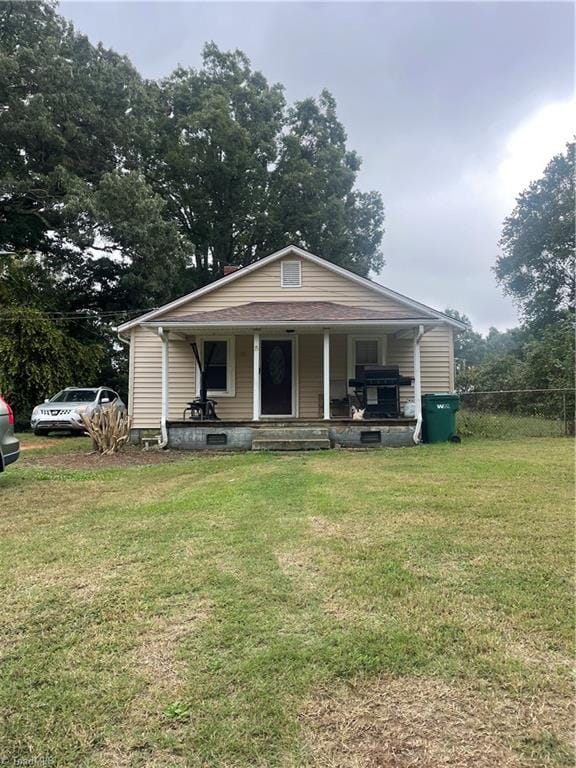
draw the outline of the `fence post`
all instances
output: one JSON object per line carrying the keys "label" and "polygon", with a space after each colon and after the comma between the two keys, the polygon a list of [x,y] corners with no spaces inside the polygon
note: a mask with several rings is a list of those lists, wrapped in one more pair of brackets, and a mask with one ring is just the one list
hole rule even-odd
{"label": "fence post", "polygon": [[564,430],[565,436],[569,436],[569,430],[567,417],[566,396],[566,392],[563,392],[563,412]]}

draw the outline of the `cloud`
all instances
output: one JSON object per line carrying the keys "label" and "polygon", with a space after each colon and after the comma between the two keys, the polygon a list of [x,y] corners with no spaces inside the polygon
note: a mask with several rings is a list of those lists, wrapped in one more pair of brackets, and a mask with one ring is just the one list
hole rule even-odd
{"label": "cloud", "polygon": [[505,146],[505,155],[500,164],[497,171],[498,190],[505,200],[512,202],[532,181],[540,177],[551,158],[563,150],[576,131],[576,99],[547,104],[526,120],[509,136]]}

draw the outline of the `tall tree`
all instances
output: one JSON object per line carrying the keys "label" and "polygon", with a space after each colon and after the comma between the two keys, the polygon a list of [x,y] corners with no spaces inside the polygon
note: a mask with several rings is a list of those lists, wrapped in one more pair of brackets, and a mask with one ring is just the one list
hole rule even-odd
{"label": "tall tree", "polygon": [[[166,225],[160,214],[161,200],[148,207],[148,217],[139,217],[130,230],[128,208],[121,222],[115,212],[118,195],[110,195],[112,186],[130,187],[132,201],[149,200],[153,194],[137,171],[138,159],[134,144],[147,120],[148,89],[127,59],[90,42],[55,12],[54,3],[34,0],[25,3],[0,2],[0,251],[34,259],[55,280],[64,275],[60,296],[67,309],[77,306],[99,306],[101,300],[108,304],[127,267],[138,257],[143,239],[156,249],[154,261],[147,259],[146,270],[153,288],[144,299],[159,301],[168,298],[174,288],[166,279]],[[173,249],[178,244],[176,231],[168,239]],[[171,256],[176,263],[180,254],[177,247]],[[130,233],[137,247],[130,250]]]}
{"label": "tall tree", "polygon": [[279,161],[272,175],[272,201],[271,216],[274,226],[273,238],[276,246],[289,241],[300,245],[330,260],[365,276],[371,271],[379,271],[384,262],[380,246],[383,233],[384,210],[380,194],[376,192],[362,193],[354,188],[361,161],[356,153],[347,149],[347,138],[344,128],[337,118],[335,99],[325,89],[318,100],[310,98],[295,104],[288,114],[288,130],[281,140]]}
{"label": "tall tree", "polygon": [[166,202],[168,215],[178,226],[192,256],[197,281],[203,282],[221,273],[224,265],[248,262],[263,254],[267,244],[269,167],[276,162],[278,136],[282,127],[284,105],[283,88],[278,85],[269,85],[261,73],[253,71],[246,56],[240,51],[222,52],[212,42],[204,47],[203,66],[198,70],[180,68],[160,84],[157,94],[157,120],[155,141],[150,145],[146,165],[147,178]]}
{"label": "tall tree", "polygon": [[146,166],[147,179],[167,203],[167,214],[176,222],[194,260],[193,281],[198,284],[220,275],[225,264],[247,264],[288,243],[296,243],[363,275],[379,270],[383,263],[380,247],[383,221],[383,204],[378,192],[363,193],[354,188],[361,160],[346,147],[346,132],[337,118],[334,98],[325,90],[318,101],[311,99],[300,102],[286,112],[282,86],[268,84],[262,74],[253,71],[247,57],[239,51],[222,52],[211,42],[204,49],[201,69],[177,70],[159,86],[157,94],[157,126],[155,142],[150,145]]}
{"label": "tall tree", "polygon": [[574,312],[575,280],[574,143],[568,143],[565,152],[554,157],[546,168],[543,177],[532,183],[518,198],[516,208],[505,221],[500,243],[502,250],[495,267],[496,276],[505,291],[515,299],[526,322],[534,323],[541,327],[562,317],[565,312]]}

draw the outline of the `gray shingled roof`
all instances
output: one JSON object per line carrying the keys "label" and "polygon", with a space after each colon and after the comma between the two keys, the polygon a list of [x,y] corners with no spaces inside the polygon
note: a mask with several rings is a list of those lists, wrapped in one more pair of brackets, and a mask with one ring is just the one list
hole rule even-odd
{"label": "gray shingled roof", "polygon": [[379,320],[429,320],[429,317],[412,315],[407,311],[378,310],[361,307],[356,307],[323,301],[304,301],[300,302],[254,302],[212,311],[200,311],[173,318],[166,318],[164,322],[188,322],[197,324],[240,321],[247,322],[264,322],[268,321],[285,322],[313,322]]}

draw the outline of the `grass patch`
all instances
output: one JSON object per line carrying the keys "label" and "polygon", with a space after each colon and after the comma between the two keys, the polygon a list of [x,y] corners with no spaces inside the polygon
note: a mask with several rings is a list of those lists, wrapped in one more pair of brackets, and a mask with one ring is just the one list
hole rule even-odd
{"label": "grass patch", "polygon": [[79,453],[88,451],[91,447],[91,442],[90,438],[82,435],[54,434],[46,436],[37,436],[30,432],[23,432],[16,435],[21,442],[22,454],[31,457],[50,455],[61,455]]}
{"label": "grass patch", "polygon": [[2,756],[8,763],[49,757],[57,766],[202,766],[250,768],[257,766],[563,766],[571,759],[572,530],[573,480],[571,441],[477,441],[403,449],[289,455],[252,453],[198,457],[144,466],[56,469],[38,459],[20,461],[0,477],[0,616]]}
{"label": "grass patch", "polygon": [[457,424],[458,434],[464,437],[475,437],[493,439],[516,439],[524,437],[546,437],[563,436],[565,432],[565,425],[563,419],[550,419],[545,417],[524,415],[509,413],[488,412],[463,409],[457,413]]}

